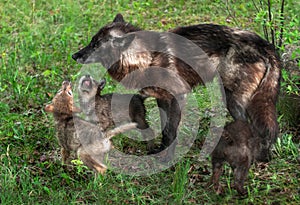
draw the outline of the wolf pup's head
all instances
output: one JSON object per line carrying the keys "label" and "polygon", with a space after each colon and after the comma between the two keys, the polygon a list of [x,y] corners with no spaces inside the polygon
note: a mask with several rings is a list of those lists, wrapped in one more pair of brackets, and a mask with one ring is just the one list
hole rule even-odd
{"label": "wolf pup's head", "polygon": [[73,97],[72,88],[72,84],[68,81],[63,81],[61,89],[59,90],[53,99],[51,104],[46,105],[45,110],[46,112],[50,112],[55,114],[58,115],[65,115],[72,116],[73,112],[74,113],[80,112],[80,109],[76,107],[73,103]]}
{"label": "wolf pup's head", "polygon": [[79,98],[82,100],[87,102],[94,98],[96,94],[101,94],[101,92],[105,86],[107,80],[103,79],[99,82],[98,82],[95,80],[89,75],[85,75],[81,77],[79,81],[78,90]]}
{"label": "wolf pup's head", "polygon": [[133,40],[135,36],[134,34],[127,34],[133,32],[141,30],[126,22],[121,14],[117,14],[112,23],[110,23],[100,29],[96,35],[94,35],[90,43],[85,47],[76,53],[72,55],[72,58],[79,63],[83,64],[96,63],[100,63],[108,69],[113,64],[120,59],[121,52],[127,48]]}

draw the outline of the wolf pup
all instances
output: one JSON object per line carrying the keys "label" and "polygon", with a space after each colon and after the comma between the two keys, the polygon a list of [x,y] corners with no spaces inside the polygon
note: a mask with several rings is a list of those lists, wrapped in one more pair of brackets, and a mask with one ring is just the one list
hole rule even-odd
{"label": "wolf pup", "polygon": [[[101,131],[106,131],[111,128],[118,124],[126,122],[133,122],[137,123],[137,128],[141,131],[144,140],[154,138],[154,133],[146,120],[146,111],[144,103],[145,98],[140,95],[136,94],[116,94],[118,93],[101,94],[106,84],[106,80],[102,79],[99,83],[95,80],[89,75],[85,75],[80,78],[78,88],[80,108],[86,116],[88,120],[97,123],[100,127]],[[147,140],[147,148],[150,154],[154,146],[153,140]]]}
{"label": "wolf pup", "polygon": [[[146,32],[125,21],[122,15],[118,14],[111,23],[107,24],[99,30],[88,45],[72,55],[73,59],[82,64],[95,63],[100,63],[105,67],[112,78],[123,83],[124,87],[142,89],[143,93],[152,93],[156,97],[158,106],[164,111],[166,122],[162,132],[163,138],[162,148],[168,147],[174,141],[181,116],[180,104],[176,100],[178,96],[190,91],[193,87],[213,79],[217,71],[220,76],[225,90],[228,111],[235,120],[249,121],[257,135],[262,138],[259,160],[266,161],[270,159],[269,152],[270,146],[275,142],[278,132],[278,126],[275,106],[279,90],[280,69],[281,65],[274,46],[253,32],[230,28],[226,26],[210,24],[202,24],[176,28],[165,33]],[[181,56],[189,59],[193,59],[197,66],[191,67]],[[179,36],[187,41],[177,41],[169,36]],[[153,72],[156,67],[163,68],[163,72]],[[161,85],[166,85],[168,89],[155,89]],[[171,90],[173,95],[166,95],[164,90]],[[203,52],[194,51],[191,43]],[[153,86],[146,86],[148,81],[155,82]],[[175,149],[170,149],[168,156],[172,155]],[[200,59],[205,59],[206,64]]]}
{"label": "wolf pup", "polygon": [[106,171],[107,167],[103,164],[104,156],[111,148],[110,138],[127,130],[136,128],[136,123],[131,123],[123,125],[108,132],[101,132],[98,126],[84,120],[74,115],[80,111],[80,109],[73,105],[73,97],[71,83],[67,81],[64,81],[61,88],[55,96],[51,104],[45,106],[45,111],[53,113],[57,134],[57,138],[61,148],[61,152],[63,163],[70,163],[70,157],[71,151],[75,151],[84,164],[90,168],[102,174]]}
{"label": "wolf pup", "polygon": [[243,121],[237,120],[225,126],[225,128],[220,140],[216,147],[212,153],[212,158],[213,174],[211,180],[215,190],[219,195],[222,191],[222,187],[219,183],[219,179],[222,174],[223,170],[223,165],[226,160],[230,165],[233,170],[234,179],[233,188],[237,190],[239,194],[244,195],[248,193],[244,188],[244,183],[248,176],[248,172],[252,163],[257,159],[260,145],[259,141],[262,140],[258,137],[255,137],[252,133],[251,128],[248,123]]}

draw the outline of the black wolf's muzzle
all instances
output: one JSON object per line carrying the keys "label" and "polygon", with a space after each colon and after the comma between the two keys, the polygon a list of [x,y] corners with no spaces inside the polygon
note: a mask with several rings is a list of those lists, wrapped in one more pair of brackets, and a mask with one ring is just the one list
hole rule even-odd
{"label": "black wolf's muzzle", "polygon": [[78,52],[74,54],[73,53],[72,58],[76,61],[78,61],[80,58],[81,60],[83,55],[79,52]]}
{"label": "black wolf's muzzle", "polygon": [[87,63],[87,59],[91,56],[94,50],[92,46],[88,45],[72,55],[72,58],[78,63],[83,64]]}

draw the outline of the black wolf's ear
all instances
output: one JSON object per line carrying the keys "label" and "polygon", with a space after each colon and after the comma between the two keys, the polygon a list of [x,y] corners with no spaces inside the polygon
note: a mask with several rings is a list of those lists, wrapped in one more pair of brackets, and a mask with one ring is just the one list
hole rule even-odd
{"label": "black wolf's ear", "polygon": [[113,41],[113,46],[116,47],[121,47],[126,48],[131,44],[135,37],[135,34],[128,34],[122,37],[115,37]]}
{"label": "black wolf's ear", "polygon": [[98,89],[99,90],[103,90],[106,84],[106,79],[105,78],[103,79],[99,82]]}
{"label": "black wolf's ear", "polygon": [[125,22],[124,17],[123,19],[122,13],[121,15],[120,13],[116,15],[113,21],[113,22],[117,23],[115,22]]}

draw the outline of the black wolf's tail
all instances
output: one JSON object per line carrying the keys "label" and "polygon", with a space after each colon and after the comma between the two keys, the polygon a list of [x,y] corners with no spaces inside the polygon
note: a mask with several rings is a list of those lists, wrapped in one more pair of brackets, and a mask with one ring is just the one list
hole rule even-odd
{"label": "black wolf's tail", "polygon": [[280,70],[280,61],[275,52],[269,51],[269,62],[265,64],[267,64],[265,75],[256,91],[255,91],[247,108],[247,113],[250,119],[255,134],[262,138],[261,151],[258,161],[268,161],[270,157],[269,154],[269,150],[270,146],[274,143],[277,137],[279,129],[278,126],[276,110],[276,102],[278,97],[279,91],[281,73]]}

